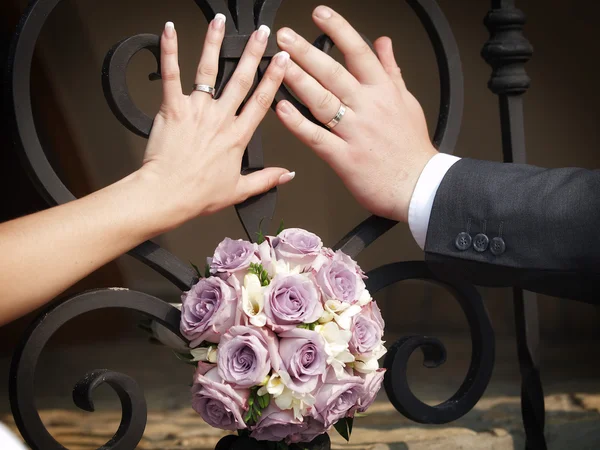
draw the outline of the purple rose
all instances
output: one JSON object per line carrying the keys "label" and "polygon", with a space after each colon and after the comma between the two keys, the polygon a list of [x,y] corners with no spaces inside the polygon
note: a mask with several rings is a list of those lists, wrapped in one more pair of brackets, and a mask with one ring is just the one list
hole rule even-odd
{"label": "purple rose", "polygon": [[219,374],[224,380],[239,388],[248,388],[261,384],[270,372],[272,367],[277,371],[280,367],[276,336],[268,329],[243,326],[234,326],[223,336],[218,348],[218,358],[217,363]]}
{"label": "purple rose", "polygon": [[279,351],[283,365],[290,378],[288,387],[294,391],[301,393],[305,393],[313,391],[316,387],[320,376],[324,376],[327,366],[327,354],[325,350],[326,343],[323,337],[318,332],[305,329],[296,328],[280,334]]}
{"label": "purple rose", "polygon": [[258,250],[258,245],[242,240],[233,240],[226,237],[217,247],[213,257],[207,259],[210,266],[210,270],[212,274],[222,274],[229,275],[247,269],[251,263],[258,263],[259,260],[256,254]]}
{"label": "purple rose", "polygon": [[379,323],[373,317],[371,311],[371,303],[357,315],[353,317],[352,332],[352,336],[349,342],[350,352],[355,355],[371,356],[373,351],[377,349],[381,346],[381,340],[383,336],[383,330]]}
{"label": "purple rose", "polygon": [[237,293],[228,283],[216,277],[211,277],[206,279],[202,279],[187,292],[182,295],[182,305],[180,327],[181,333],[190,341],[190,347],[193,348],[197,346],[203,341],[218,343],[222,334],[230,328],[234,323],[236,315]]}
{"label": "purple rose", "polygon": [[286,440],[287,444],[298,443],[308,443],[314,440],[318,436],[325,433],[328,429],[319,421],[309,416],[304,417],[303,423],[305,423],[306,427],[301,428],[294,433],[290,434]]}
{"label": "purple rose", "polygon": [[311,264],[320,253],[322,248],[322,241],[317,235],[299,228],[290,228],[282,231],[277,237],[273,239],[273,245],[277,258],[282,259],[294,265],[306,265]]}
{"label": "purple rose", "polygon": [[251,437],[260,441],[273,441],[277,442],[285,440],[288,444],[300,442],[309,442],[319,435],[325,433],[326,429],[323,424],[312,418],[308,417],[301,422],[294,418],[292,410],[282,410],[272,403],[262,412],[261,418],[253,428]]}
{"label": "purple rose", "polygon": [[320,421],[328,428],[344,417],[352,416],[358,407],[358,402],[363,392],[364,379],[358,377],[349,375],[345,378],[338,380],[330,374],[326,382],[321,386],[315,395],[316,400],[313,409],[313,416]]}
{"label": "purple rose", "polygon": [[366,375],[364,383],[361,390],[358,402],[359,408],[356,410],[361,413],[365,412],[372,404],[375,400],[383,381],[386,369],[380,369],[367,375]]}
{"label": "purple rose", "polygon": [[194,383],[192,389],[192,408],[203,418],[205,422],[214,427],[227,430],[245,429],[247,427],[243,420],[243,415],[247,407],[247,400],[249,396],[249,390],[235,390],[232,386],[223,383],[215,368],[203,375],[197,372],[194,378]]}
{"label": "purple rose", "polygon": [[322,315],[323,311],[319,292],[311,276],[303,274],[276,276],[265,291],[265,298],[264,311],[267,317],[267,323],[274,331],[279,332],[295,328],[298,324],[315,322]]}
{"label": "purple rose", "polygon": [[324,264],[317,273],[317,281],[327,299],[338,300],[344,302],[353,304],[359,301],[364,294],[368,295],[365,284],[363,280],[364,275],[356,262],[339,250],[329,263]]}

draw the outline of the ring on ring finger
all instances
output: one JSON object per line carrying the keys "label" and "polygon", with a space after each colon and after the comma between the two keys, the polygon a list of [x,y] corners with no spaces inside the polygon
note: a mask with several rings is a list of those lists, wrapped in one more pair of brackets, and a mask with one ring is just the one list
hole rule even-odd
{"label": "ring on ring finger", "polygon": [[200,92],[207,93],[213,97],[214,99],[215,93],[215,87],[204,84],[194,84],[194,91],[198,91]]}
{"label": "ring on ring finger", "polygon": [[340,123],[344,116],[347,110],[347,107],[342,101],[337,112],[333,118],[329,122],[325,124],[326,127],[331,130],[337,126]]}

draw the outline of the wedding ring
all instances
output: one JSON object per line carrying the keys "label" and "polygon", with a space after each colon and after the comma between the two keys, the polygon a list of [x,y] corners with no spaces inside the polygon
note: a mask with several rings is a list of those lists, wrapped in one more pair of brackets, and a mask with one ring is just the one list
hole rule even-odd
{"label": "wedding ring", "polygon": [[214,99],[215,93],[215,88],[211,86],[202,84],[194,84],[194,90],[210,94]]}
{"label": "wedding ring", "polygon": [[331,121],[326,124],[327,128],[332,129],[340,123],[346,112],[346,104],[345,106],[342,102],[338,111]]}

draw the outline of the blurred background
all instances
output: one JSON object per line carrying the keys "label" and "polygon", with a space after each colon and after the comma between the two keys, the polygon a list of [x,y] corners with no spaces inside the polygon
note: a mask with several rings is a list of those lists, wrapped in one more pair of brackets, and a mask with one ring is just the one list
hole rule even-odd
{"label": "blurred background", "polygon": [[[193,1],[129,0],[78,1],[63,0],[47,21],[38,44],[32,88],[40,134],[62,179],[77,196],[85,195],[122,178],[140,166],[146,141],[127,131],[112,114],[103,96],[100,77],[103,60],[109,48],[124,38],[140,33],[160,34],[165,21],[174,21],[180,40],[180,62],[184,86],[191,87],[207,22]],[[534,47],[534,56],[526,67],[533,83],[525,98],[526,133],[529,163],[546,167],[600,167],[600,144],[596,58],[598,51],[597,25],[591,19],[600,13],[598,2],[566,2],[555,0],[520,0],[516,5],[529,16],[524,33]],[[273,113],[268,115],[263,128],[265,163],[297,171],[297,179],[280,189],[274,226],[283,218],[287,227],[305,227],[321,236],[327,245],[333,245],[369,214],[357,205],[330,168],[285,130]],[[489,35],[482,23],[490,2],[438,0],[456,35],[461,54],[465,81],[465,107],[462,131],[455,152],[458,156],[501,161],[501,141],[497,99],[486,87],[491,71],[479,54]],[[438,73],[433,51],[424,29],[406,2],[387,0],[329,0],[328,4],[336,9],[372,41],[383,34],[393,38],[396,56],[408,86],[424,108],[432,134],[437,120],[439,101]],[[447,292],[426,283],[408,282],[387,288],[376,296],[386,318],[388,336],[417,333],[447,337],[450,367],[433,370],[432,381],[456,372],[461,380],[470,356],[468,329],[459,305]],[[599,336],[600,308],[562,299],[539,296],[539,304],[542,338],[542,376],[562,386],[576,378],[595,379],[599,373],[596,343]],[[127,312],[110,310],[94,313],[68,324],[51,342],[58,348],[79,348],[62,360],[63,368],[48,362],[58,372],[56,383],[68,384],[83,374],[71,364],[89,363],[85,370],[105,365],[136,364],[158,372],[148,355],[155,347],[129,346],[144,338]],[[232,207],[213,216],[195,220],[155,240],[183,260],[202,265],[221,239],[246,237]],[[165,279],[126,255],[76,285],[70,292],[105,286],[122,286],[140,290],[169,301],[177,301],[181,293]],[[11,150],[6,132],[0,157],[0,220],[6,220],[44,207]],[[494,376],[518,382],[512,299],[510,289],[480,289],[499,339],[498,369]],[[388,262],[424,259],[406,225],[398,225],[364,252],[358,261],[366,271]],[[129,90],[138,106],[152,116],[159,110],[161,83],[148,81],[148,74],[157,68],[149,52],[138,53],[128,69]],[[311,19],[311,10],[321,3],[315,0],[286,0],[277,16],[276,27],[290,26],[312,41],[320,34]],[[0,329],[0,379],[5,379],[10,355],[32,316]],[[27,1],[3,0],[0,9],[5,43]],[[174,360],[173,366],[160,365],[161,379],[168,380],[181,370]],[[109,348],[105,359],[97,359],[104,348]],[[31,274],[32,284],[22,289],[35,288],[35,274]],[[415,377],[422,373],[415,358]]]}

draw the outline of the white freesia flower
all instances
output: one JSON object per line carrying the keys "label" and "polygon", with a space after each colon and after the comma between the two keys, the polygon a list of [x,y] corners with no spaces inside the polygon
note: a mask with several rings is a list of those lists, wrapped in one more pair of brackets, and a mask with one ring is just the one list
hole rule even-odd
{"label": "white freesia flower", "polygon": [[318,321],[320,324],[324,324],[330,322],[334,320],[334,315],[330,312],[326,310],[325,309],[323,313],[321,316],[318,320]]}
{"label": "white freesia flower", "polygon": [[193,358],[192,361],[197,362],[199,361],[212,363],[216,363],[217,359],[217,352],[218,350],[216,346],[211,346],[207,347],[201,347],[193,349],[190,352]]}
{"label": "white freesia flower", "polygon": [[354,356],[349,352],[348,344],[352,336],[352,331],[341,329],[338,324],[332,321],[324,325],[317,325],[314,330],[318,332],[324,337],[326,342],[325,351],[328,356],[327,363],[332,366],[338,379],[344,377],[344,369],[347,363],[351,363],[355,360]]}
{"label": "white freesia flower", "polygon": [[379,359],[388,352],[384,345],[384,342],[382,341],[377,349],[374,350],[372,356],[366,358],[361,356],[357,356],[354,365],[354,369],[358,372],[366,374],[374,372],[379,369]]}
{"label": "white freesia flower", "polygon": [[362,293],[358,301],[359,305],[362,306],[366,306],[370,301],[371,303],[372,298],[368,290],[366,288]]}
{"label": "white freesia flower", "polygon": [[278,396],[272,395],[276,404],[280,409],[285,410],[292,409],[295,418],[300,421],[303,421],[303,417],[307,415],[315,402],[315,398],[309,393],[298,393],[287,387],[287,385],[291,380],[289,375],[285,372],[281,372],[280,375],[282,383],[284,386],[283,391]]}
{"label": "white freesia flower", "polygon": [[302,267],[298,266],[292,267],[289,262],[282,260],[277,260],[273,266],[274,276],[280,275],[284,275],[300,274]]}
{"label": "white freesia flower", "polygon": [[352,323],[352,317],[360,313],[362,308],[358,305],[353,305],[337,300],[329,300],[325,302],[325,312],[329,313],[341,328],[345,330],[350,330]]}
{"label": "white freesia flower", "polygon": [[267,318],[264,312],[264,291],[259,278],[256,274],[247,274],[244,278],[244,284],[242,287],[242,306],[245,313],[248,317],[251,324],[257,327],[263,327],[266,323]]}
{"label": "white freesia flower", "polygon": [[275,398],[280,396],[283,392],[285,387],[281,378],[277,373],[273,373],[268,379],[264,386],[261,387],[257,392],[258,396],[262,396],[268,393]]}

